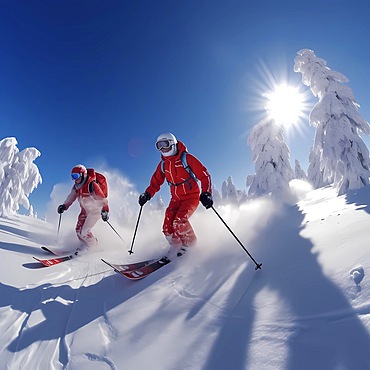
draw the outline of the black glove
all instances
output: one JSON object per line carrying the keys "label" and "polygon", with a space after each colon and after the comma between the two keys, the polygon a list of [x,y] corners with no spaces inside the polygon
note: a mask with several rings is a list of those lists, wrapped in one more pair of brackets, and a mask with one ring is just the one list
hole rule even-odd
{"label": "black glove", "polygon": [[209,192],[202,192],[200,196],[200,201],[205,208],[207,209],[212,207],[213,205],[213,201],[212,194]]}
{"label": "black glove", "polygon": [[146,191],[140,195],[138,201],[139,205],[142,206],[148,201],[151,199],[151,195],[147,192]]}
{"label": "black glove", "polygon": [[63,204],[61,205],[59,205],[57,209],[57,211],[60,215],[61,214],[66,210],[66,206]]}
{"label": "black glove", "polygon": [[108,211],[104,211],[106,210],[102,211],[101,212],[101,216],[103,221],[106,222],[109,220],[109,215]]}

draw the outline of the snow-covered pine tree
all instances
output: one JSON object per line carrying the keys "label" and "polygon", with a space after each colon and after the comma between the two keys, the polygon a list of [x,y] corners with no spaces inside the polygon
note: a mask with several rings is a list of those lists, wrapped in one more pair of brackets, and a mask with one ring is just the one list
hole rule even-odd
{"label": "snow-covered pine tree", "polygon": [[370,125],[358,112],[359,105],[355,100],[351,89],[344,85],[349,80],[343,74],[331,70],[326,65],[326,61],[317,57],[312,50],[302,49],[296,54],[294,72],[302,72],[302,80],[305,85],[309,86],[312,92],[319,100],[311,111],[310,118],[310,124],[316,127],[315,141],[309,157],[308,179],[315,188],[332,183],[337,187],[339,195],[346,193],[348,190],[360,188],[369,184],[370,166],[369,151],[358,133],[370,134]]}
{"label": "snow-covered pine tree", "polygon": [[213,200],[215,204],[221,203],[221,196],[219,192],[215,186],[216,185],[212,185],[212,192]]}
{"label": "snow-covered pine tree", "polygon": [[28,197],[32,192],[42,181],[38,168],[33,162],[36,158],[40,156],[40,152],[35,148],[27,148],[19,152],[17,140],[13,137],[8,137],[0,141],[0,216],[4,216],[16,213],[21,205],[26,209],[30,208]]}
{"label": "snow-covered pine tree", "polygon": [[300,163],[299,160],[295,159],[295,179],[297,179],[307,181],[307,176],[305,172],[302,168]]}
{"label": "snow-covered pine tree", "polygon": [[262,196],[269,195],[274,198],[288,203],[292,201],[292,194],[290,189],[289,182],[295,177],[290,162],[290,151],[285,142],[282,128],[271,119],[258,123],[252,130],[248,138],[248,143],[251,147],[252,153],[252,159],[255,164],[255,168],[256,174],[247,176],[247,186],[249,186],[248,196],[252,198]]}
{"label": "snow-covered pine tree", "polygon": [[235,185],[231,176],[229,176],[227,180],[223,182],[221,192],[222,190],[222,198],[224,202],[234,203],[238,203],[238,193]]}
{"label": "snow-covered pine tree", "polygon": [[165,207],[162,196],[159,195],[157,198],[156,210],[164,210],[165,208]]}

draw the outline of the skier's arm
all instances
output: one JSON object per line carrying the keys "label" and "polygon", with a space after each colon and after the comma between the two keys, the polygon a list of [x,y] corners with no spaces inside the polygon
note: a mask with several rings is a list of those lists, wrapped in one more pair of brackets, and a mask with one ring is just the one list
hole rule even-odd
{"label": "skier's arm", "polygon": [[204,165],[200,162],[201,161],[191,154],[187,154],[187,162],[189,166],[201,184],[201,193],[208,192],[212,194],[212,186],[211,177],[208,171]]}
{"label": "skier's arm", "polygon": [[103,202],[102,212],[107,213],[109,212],[109,208],[107,196],[108,192],[108,187],[104,177],[103,176],[104,181],[102,181],[98,182],[98,179],[96,174],[94,170],[92,168],[91,171],[91,175],[93,179],[89,182],[88,186],[88,190],[90,194],[92,194],[98,198],[102,198]]}
{"label": "skier's arm", "polygon": [[75,188],[73,187],[70,193],[67,197],[65,201],[63,203],[65,206],[65,210],[67,210],[73,203],[77,198],[77,194],[78,194]]}
{"label": "skier's arm", "polygon": [[102,189],[100,184],[99,184],[94,180],[89,183],[88,188],[90,193],[94,193],[97,197],[104,198],[106,198],[104,191]]}
{"label": "skier's arm", "polygon": [[160,162],[157,167],[150,181],[150,185],[147,187],[146,192],[151,196],[149,197],[153,197],[156,192],[158,192],[162,184],[164,183],[165,177],[164,173],[162,171],[162,163]]}

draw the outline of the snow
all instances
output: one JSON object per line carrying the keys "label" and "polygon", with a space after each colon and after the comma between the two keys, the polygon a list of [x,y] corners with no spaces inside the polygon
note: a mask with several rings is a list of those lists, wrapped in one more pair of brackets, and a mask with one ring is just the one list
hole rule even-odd
{"label": "snow", "polygon": [[[0,359],[3,367],[9,369],[126,369],[136,368],[165,369],[214,369],[361,370],[370,368],[370,293],[369,274],[370,194],[368,186],[339,197],[335,188],[328,187],[316,190],[304,189],[296,179],[293,189],[301,197],[301,201],[293,205],[278,206],[269,198],[256,199],[239,207],[223,206],[216,209],[256,260],[263,263],[262,270],[255,270],[253,263],[213,212],[200,207],[191,220],[200,241],[194,250],[145,279],[132,282],[117,274],[101,262],[100,258],[115,262],[129,262],[160,255],[164,252],[164,241],[159,229],[164,212],[144,208],[133,255],[128,254],[129,245],[124,245],[107,224],[101,222],[93,229],[100,242],[99,248],[71,261],[50,268],[35,268],[32,256],[48,256],[38,247],[42,244],[54,245],[56,236],[57,218],[48,222],[20,215],[0,219],[0,245],[2,257],[0,261],[0,329],[2,334],[0,342]],[[73,245],[72,236],[74,215],[67,213],[63,215],[60,239],[65,248]],[[111,221],[126,240],[130,241],[137,213],[125,229],[112,215]]]}

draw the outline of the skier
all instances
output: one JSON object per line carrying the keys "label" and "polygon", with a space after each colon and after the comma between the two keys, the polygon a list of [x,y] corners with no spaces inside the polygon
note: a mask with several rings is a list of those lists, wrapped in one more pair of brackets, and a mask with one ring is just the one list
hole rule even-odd
{"label": "skier", "polygon": [[[170,187],[171,198],[165,213],[164,221],[162,229],[166,239],[169,243],[170,247],[167,257],[171,259],[176,256],[180,256],[186,252],[188,247],[194,246],[197,239],[189,220],[190,216],[194,213],[198,206],[200,200],[204,207],[208,209],[213,205],[211,178],[207,170],[197,158],[187,152],[186,146],[171,133],[164,133],[157,138],[156,144],[156,149],[160,151],[162,160],[158,165],[145,192],[139,196],[138,201],[141,207],[154,196],[166,179]],[[201,193],[198,185],[197,180],[201,182]]]}
{"label": "skier", "polygon": [[108,189],[105,177],[91,168],[87,169],[84,165],[80,164],[73,167],[71,174],[72,179],[75,183],[72,188],[64,203],[58,206],[57,211],[60,215],[69,208],[77,198],[81,208],[75,229],[78,238],[82,243],[81,248],[77,248],[77,252],[86,247],[92,247],[97,245],[97,240],[92,233],[91,230],[95,225],[100,217],[106,222],[109,218],[109,209],[107,197],[108,195]]}

